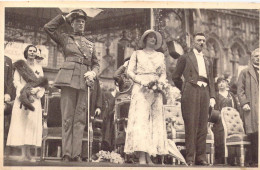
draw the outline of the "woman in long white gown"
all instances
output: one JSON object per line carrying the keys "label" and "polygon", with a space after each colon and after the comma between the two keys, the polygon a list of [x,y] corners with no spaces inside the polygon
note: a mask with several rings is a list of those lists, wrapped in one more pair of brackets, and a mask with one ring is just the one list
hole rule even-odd
{"label": "woman in long white gown", "polygon": [[134,83],[132,93],[130,106],[128,118],[128,125],[126,134],[126,138],[124,152],[128,154],[136,152],[139,154],[139,164],[152,164],[150,157],[150,155],[156,156],[157,155],[163,155],[168,153],[167,146],[167,139],[165,122],[162,108],[163,104],[162,94],[147,88],[151,82],[166,82],[166,71],[165,58],[163,53],[155,51],[156,49],[160,48],[162,43],[162,39],[161,34],[155,31],[151,30],[147,30],[141,37],[141,42],[144,50],[138,50],[133,53],[129,62],[128,71],[128,75],[133,79]]}
{"label": "woman in long white gown", "polygon": [[[26,61],[18,60],[14,65],[18,63],[17,68],[14,73],[14,85],[16,89],[16,96],[13,107],[10,127],[8,135],[7,144],[8,146],[19,147],[22,149],[22,154],[21,159],[22,161],[31,160],[30,149],[33,146],[40,147],[42,139],[42,113],[41,98],[44,94],[45,90],[43,87],[38,87],[32,88],[30,92],[34,101],[33,100],[32,106],[36,109],[33,111],[22,105],[20,99],[20,93],[23,88],[27,83],[25,80],[24,75],[29,76],[26,71],[30,70],[30,73],[35,75],[38,78],[43,76],[43,72],[42,67],[34,63],[35,54],[37,49],[34,45],[30,45],[26,47],[24,54]],[[20,67],[27,68],[22,73],[17,70],[21,70],[18,66]],[[32,75],[28,78],[33,77]]]}

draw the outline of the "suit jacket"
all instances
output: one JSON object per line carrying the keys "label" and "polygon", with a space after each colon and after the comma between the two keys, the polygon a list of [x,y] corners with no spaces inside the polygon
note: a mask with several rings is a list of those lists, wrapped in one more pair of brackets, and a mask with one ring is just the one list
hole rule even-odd
{"label": "suit jacket", "polygon": [[238,97],[242,108],[245,104],[249,104],[250,108],[250,111],[243,111],[242,109],[243,114],[245,127],[246,133],[251,133],[258,132],[258,127],[259,121],[258,123],[259,105],[259,84],[258,82],[256,73],[252,65],[250,63],[249,67],[242,70],[239,76],[238,81],[238,87],[237,91]]}
{"label": "suit jacket", "polygon": [[[61,67],[55,80],[54,85],[58,87],[63,86],[68,86],[76,89],[80,89],[87,90],[87,86],[85,84],[84,74],[88,71],[93,70],[97,75],[99,71],[99,65],[98,60],[95,54],[95,48],[94,43],[87,39],[84,35],[70,34],[61,33],[57,30],[60,26],[64,24],[65,22],[64,18],[60,15],[59,15],[45,25],[44,24],[44,29],[49,36],[59,45],[62,47],[65,60]],[[84,58],[89,62],[87,65],[78,63],[76,62],[66,61],[67,57]],[[80,49],[75,42],[76,40],[79,45]],[[86,55],[85,58],[82,52]]]}
{"label": "suit jacket", "polygon": [[5,56],[4,63],[4,94],[9,94],[11,96],[13,92],[13,70],[12,61],[9,57]]}
{"label": "suit jacket", "polygon": [[[183,90],[187,82],[195,85],[197,85],[198,80],[199,76],[198,69],[198,65],[196,57],[193,51],[191,51],[183,55],[178,59],[175,71],[172,77],[173,81],[178,89],[181,91]],[[204,58],[206,69],[208,79],[209,83],[208,85],[209,87],[209,92],[210,98],[215,98],[215,92],[214,81],[212,65],[211,61],[206,57],[204,55]],[[184,84],[183,81],[181,78],[183,74],[184,80]]]}

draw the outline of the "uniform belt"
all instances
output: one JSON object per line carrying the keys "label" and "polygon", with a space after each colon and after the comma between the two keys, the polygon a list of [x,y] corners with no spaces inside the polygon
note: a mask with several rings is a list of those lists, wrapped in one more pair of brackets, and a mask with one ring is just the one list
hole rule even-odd
{"label": "uniform belt", "polygon": [[82,57],[66,57],[66,61],[72,62],[76,62],[77,63],[86,65],[91,66],[91,61],[88,59],[86,59]]}
{"label": "uniform belt", "polygon": [[207,78],[200,76],[199,75],[198,81],[200,81],[204,82],[208,84],[209,82]]}

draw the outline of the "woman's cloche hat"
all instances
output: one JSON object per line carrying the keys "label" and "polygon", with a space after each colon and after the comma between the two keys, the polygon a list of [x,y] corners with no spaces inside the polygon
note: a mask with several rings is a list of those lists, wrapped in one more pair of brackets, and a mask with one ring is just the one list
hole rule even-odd
{"label": "woman's cloche hat", "polygon": [[147,35],[151,33],[154,33],[156,36],[156,44],[154,48],[155,50],[159,49],[162,45],[162,37],[160,33],[156,31],[152,30],[148,30],[146,31],[145,31],[140,40],[140,46],[141,48],[145,48],[145,44],[144,40]]}

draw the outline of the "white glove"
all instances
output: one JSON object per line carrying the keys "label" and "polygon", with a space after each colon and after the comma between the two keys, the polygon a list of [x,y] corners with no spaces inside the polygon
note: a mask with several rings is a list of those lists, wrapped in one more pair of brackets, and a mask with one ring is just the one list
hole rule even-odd
{"label": "white glove", "polygon": [[6,102],[10,102],[11,98],[9,94],[5,94],[4,97],[4,101]]}
{"label": "white glove", "polygon": [[214,107],[216,103],[214,98],[210,98],[210,107],[214,108]]}
{"label": "white glove", "polygon": [[39,91],[39,87],[35,87],[37,88],[32,88],[31,90],[31,94],[33,94],[33,95],[37,93]]}
{"label": "white glove", "polygon": [[96,76],[96,73],[93,71],[89,71],[85,73],[84,76],[85,79],[94,80]]}
{"label": "white glove", "polygon": [[95,115],[98,115],[96,116],[100,115],[101,111],[100,107],[99,109],[98,107],[95,111]]}
{"label": "white glove", "polygon": [[245,111],[247,111],[251,110],[249,104],[245,104],[243,107],[244,112]]}
{"label": "white glove", "polygon": [[66,21],[71,21],[73,17],[78,13],[76,12],[71,12],[64,17]]}

